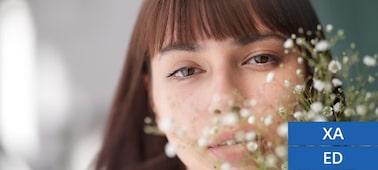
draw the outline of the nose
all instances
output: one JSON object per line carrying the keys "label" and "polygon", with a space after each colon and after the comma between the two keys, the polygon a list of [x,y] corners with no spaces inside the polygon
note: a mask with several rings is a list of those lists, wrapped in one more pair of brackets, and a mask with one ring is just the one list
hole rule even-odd
{"label": "nose", "polygon": [[242,83],[239,79],[237,72],[237,70],[231,67],[223,67],[223,69],[216,70],[213,72],[211,85],[210,90],[211,88],[211,95],[212,95],[210,104],[209,111],[215,113],[223,113],[227,112],[234,106],[241,106],[243,98],[243,93],[240,87]]}

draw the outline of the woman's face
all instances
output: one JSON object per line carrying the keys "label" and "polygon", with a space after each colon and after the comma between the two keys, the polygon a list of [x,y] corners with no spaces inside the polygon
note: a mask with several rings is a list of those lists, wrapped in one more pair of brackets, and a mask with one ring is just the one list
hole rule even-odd
{"label": "woman's face", "polygon": [[[276,128],[281,119],[276,114],[278,108],[283,106],[288,110],[293,109],[295,102],[291,87],[302,82],[296,73],[298,68],[304,70],[304,66],[297,62],[298,55],[291,53],[286,53],[283,44],[285,40],[281,35],[266,31],[265,32],[248,38],[236,39],[231,38],[221,41],[207,39],[191,44],[177,44],[163,48],[158,54],[152,57],[151,93],[153,108],[158,120],[166,118],[173,120],[172,129],[165,132],[169,142],[175,146],[179,157],[189,169],[213,169],[218,162],[228,162],[239,169],[253,169],[254,164],[242,164],[240,160],[244,160],[248,152],[244,145],[232,145],[220,147],[206,147],[198,150],[197,142],[206,127],[211,124],[212,118],[217,114],[227,114],[230,103],[241,105],[240,97],[256,103],[251,110],[256,117],[256,124],[261,124],[260,120],[269,115],[273,116],[273,123],[264,130],[268,132]],[[237,131],[242,129],[246,131],[256,128],[258,125],[245,124],[241,123],[220,128],[218,137],[211,139],[208,143],[214,146],[224,142],[234,135]],[[220,113],[213,113],[214,108],[219,109]],[[266,134],[267,138],[273,135]]]}

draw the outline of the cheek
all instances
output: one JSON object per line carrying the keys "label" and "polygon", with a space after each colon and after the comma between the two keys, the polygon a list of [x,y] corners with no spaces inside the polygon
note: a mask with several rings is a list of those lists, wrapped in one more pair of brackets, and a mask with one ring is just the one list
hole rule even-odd
{"label": "cheek", "polygon": [[256,100],[256,107],[254,107],[256,113],[260,115],[273,114],[278,111],[279,107],[283,107],[289,112],[293,110],[296,103],[296,97],[293,91],[294,86],[298,84],[303,84],[303,80],[296,75],[296,69],[302,69],[303,71],[303,66],[298,64],[294,61],[292,61],[284,66],[271,71],[274,73],[274,77],[272,81],[268,83],[266,80],[267,73],[257,75],[249,78],[245,78],[244,86],[243,88],[247,98]]}
{"label": "cheek", "polygon": [[182,88],[171,88],[166,85],[156,82],[153,88],[156,89],[153,94],[153,98],[155,106],[155,113],[158,118],[170,117],[173,121],[173,128],[182,130],[186,132],[185,138],[189,138],[191,140],[195,140],[199,135],[204,124],[206,124],[207,116],[206,103],[207,99],[205,95],[199,90],[188,89]]}

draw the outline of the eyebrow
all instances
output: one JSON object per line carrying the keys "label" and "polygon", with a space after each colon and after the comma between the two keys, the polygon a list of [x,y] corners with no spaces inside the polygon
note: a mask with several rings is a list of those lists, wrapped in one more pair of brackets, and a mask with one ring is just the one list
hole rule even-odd
{"label": "eyebrow", "polygon": [[[265,34],[255,34],[243,37],[240,38],[235,40],[233,43],[239,46],[243,46],[260,41],[271,38],[282,40],[284,40],[287,38],[286,37],[280,34],[274,33],[269,33]],[[195,43],[173,43],[169,45],[168,45],[160,50],[160,52],[163,56],[163,54],[171,51],[179,51],[194,52],[198,51],[201,47],[199,44]]]}

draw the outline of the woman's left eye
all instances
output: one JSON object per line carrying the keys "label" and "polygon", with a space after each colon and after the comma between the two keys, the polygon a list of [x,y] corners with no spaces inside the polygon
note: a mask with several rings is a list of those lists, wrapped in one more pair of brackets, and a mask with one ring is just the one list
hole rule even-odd
{"label": "woman's left eye", "polygon": [[262,65],[271,64],[276,64],[278,61],[279,60],[277,56],[270,54],[258,54],[260,55],[256,55],[251,57],[242,63],[243,65],[246,64]]}

